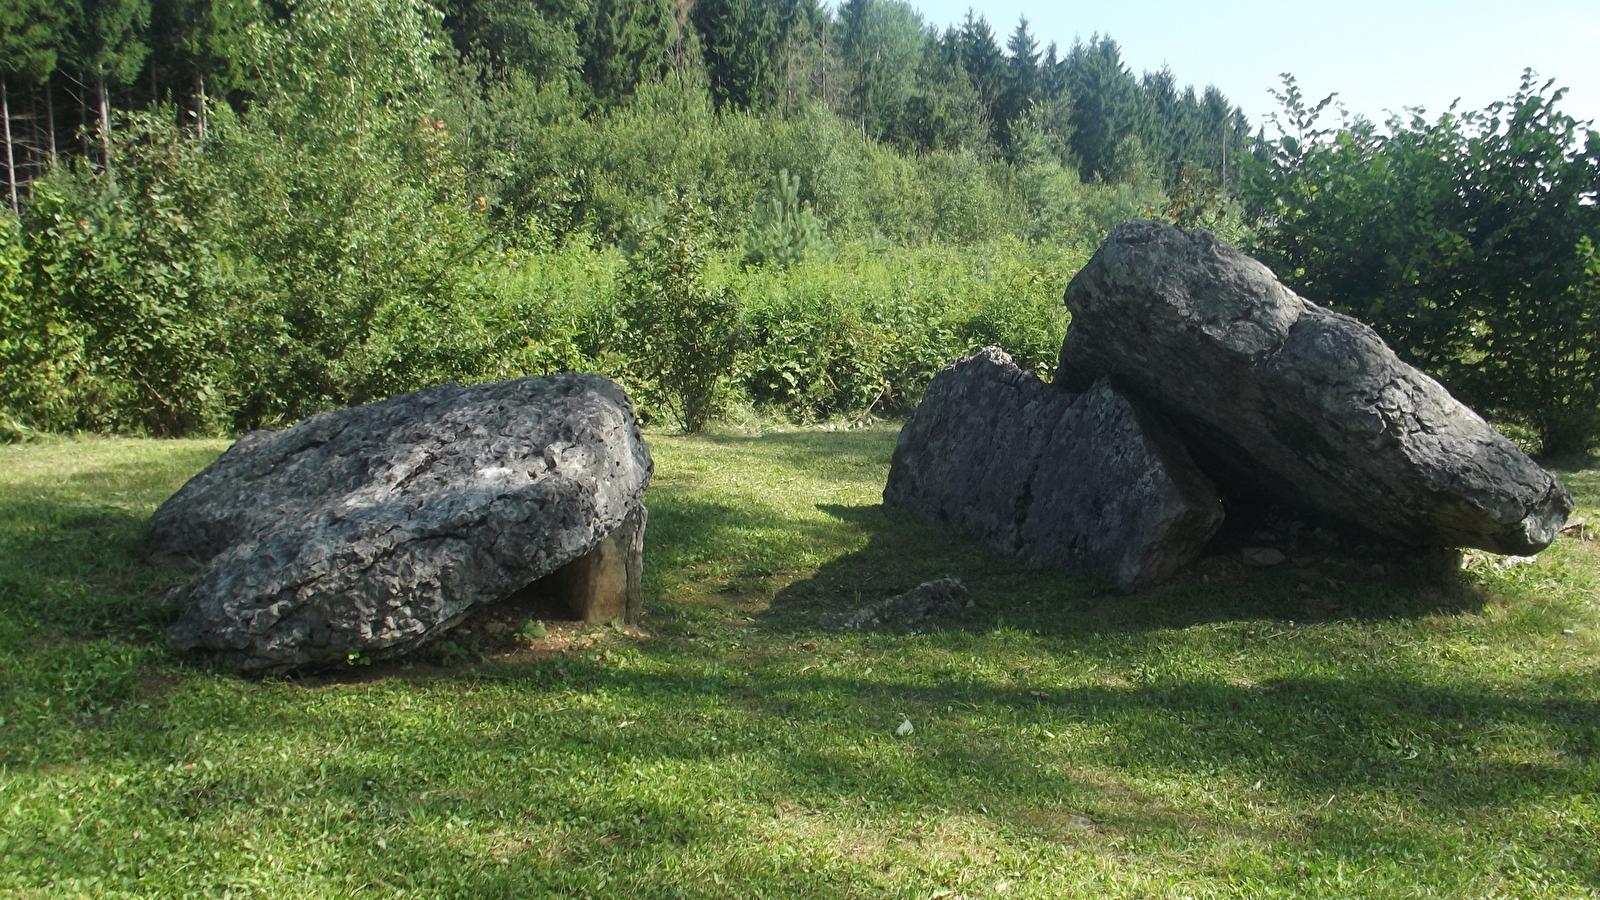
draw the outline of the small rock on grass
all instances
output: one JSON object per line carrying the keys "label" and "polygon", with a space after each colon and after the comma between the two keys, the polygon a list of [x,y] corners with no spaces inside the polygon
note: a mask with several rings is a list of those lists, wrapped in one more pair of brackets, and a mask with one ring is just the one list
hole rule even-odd
{"label": "small rock on grass", "polygon": [[974,603],[970,594],[958,579],[948,577],[936,581],[926,582],[907,592],[874,604],[849,612],[826,613],[821,618],[822,627],[838,630],[860,630],[885,624],[918,625],[934,620],[958,617]]}
{"label": "small rock on grass", "polygon": [[1286,555],[1280,550],[1270,547],[1254,547],[1242,549],[1243,560],[1246,565],[1258,567],[1270,567],[1279,565],[1286,560]]}

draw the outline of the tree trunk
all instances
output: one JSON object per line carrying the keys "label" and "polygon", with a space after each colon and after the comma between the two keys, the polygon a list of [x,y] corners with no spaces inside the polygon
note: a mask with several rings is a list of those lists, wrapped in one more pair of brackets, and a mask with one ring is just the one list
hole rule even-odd
{"label": "tree trunk", "polygon": [[208,124],[208,114],[206,89],[203,74],[197,71],[195,76],[196,98],[196,132],[198,137],[203,139],[207,136]]}
{"label": "tree trunk", "polygon": [[3,127],[7,174],[10,203],[14,215],[20,215],[10,119],[8,90],[5,79],[0,76],[0,120],[3,120]]}
{"label": "tree trunk", "polygon": [[104,160],[105,171],[110,177],[112,161],[111,151],[111,127],[108,92],[104,75],[98,73],[96,85],[99,119],[100,135]]}
{"label": "tree trunk", "polygon": [[58,152],[56,140],[56,123],[53,102],[53,74],[46,82],[44,87],[45,101],[47,116],[47,143],[51,169],[53,169],[58,159]]}
{"label": "tree trunk", "polygon": [[82,156],[85,161],[91,158],[91,143],[89,121],[89,110],[87,96],[87,86],[80,81],[78,85],[77,98],[79,102],[81,125],[79,131],[80,139],[82,146]]}

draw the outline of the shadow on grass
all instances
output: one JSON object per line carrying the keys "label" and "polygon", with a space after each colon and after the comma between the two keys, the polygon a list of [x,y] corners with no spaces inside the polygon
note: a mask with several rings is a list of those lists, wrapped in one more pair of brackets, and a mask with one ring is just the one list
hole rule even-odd
{"label": "shadow on grass", "polygon": [[[874,505],[817,507],[865,542],[780,591],[756,629],[794,637],[814,633],[819,612],[869,603],[945,574],[963,578],[981,604],[934,648],[964,647],[988,633],[1032,632],[1041,649],[1123,660],[1124,683],[1006,688],[1003,677],[976,678],[934,652],[874,678],[802,665],[784,640],[729,651],[668,637],[638,645],[635,666],[583,652],[557,660],[446,670],[418,683],[383,677],[322,687],[249,683],[192,672],[172,701],[121,709],[56,741],[55,766],[81,757],[144,765],[149,777],[98,785],[95,801],[123,807],[126,821],[283,831],[299,839],[307,809],[336,820],[319,863],[448,895],[482,897],[588,893],[636,896],[882,896],[881,859],[820,854],[805,869],[768,849],[787,824],[751,811],[790,806],[831,834],[860,822],[890,837],[906,818],[963,815],[1051,841],[1114,844],[1145,832],[1228,832],[1293,863],[1308,844],[1351,853],[1389,843],[1446,867],[1474,837],[1453,825],[1461,813],[1526,854],[1545,855],[1600,888],[1600,866],[1571,834],[1518,837],[1493,822],[1540,804],[1592,793],[1600,737],[1600,705],[1576,685],[1518,678],[1514,690],[1459,684],[1379,663],[1341,677],[1319,673],[1249,684],[1163,675],[1159,666],[1178,639],[1150,632],[1237,621],[1376,621],[1477,608],[1482,598],[1376,576],[1335,585],[1274,570],[1222,569],[1134,595],[988,551],[962,534]],[[41,632],[158,622],[130,574],[149,579],[151,590],[180,576],[140,568],[143,533],[138,517],[42,489],[39,497],[0,507],[0,522],[26,516],[30,529],[0,530],[0,610],[33,616]],[[722,505],[670,487],[651,502],[654,563],[698,577],[696,566],[762,566],[747,536],[795,531],[812,546],[838,546],[838,527],[796,520],[761,504]],[[839,456],[836,434],[763,436],[760,440],[814,466]],[[101,871],[57,847],[34,842],[17,851],[51,877]],[[507,838],[500,865],[455,846],[500,828],[550,837],[540,844]],[[721,847],[753,848],[739,855],[766,872],[730,872],[727,886],[698,875]],[[1257,801],[1301,811],[1256,834],[1236,803]],[[1177,784],[1230,793],[1227,803],[1176,809]],[[1204,653],[1230,653],[1233,638],[1201,630],[1194,643]],[[889,736],[902,713],[916,719],[918,734],[902,742]],[[892,634],[875,638],[889,655],[919,652]],[[1068,812],[1092,816],[1098,831],[1071,831]],[[881,450],[864,442],[860,465],[881,465]],[[1410,809],[1451,824],[1418,827]],[[223,760],[215,770],[192,763],[203,752]],[[11,772],[41,768],[18,760]]]}
{"label": "shadow on grass", "polygon": [[145,629],[150,625],[151,598],[183,580],[183,573],[149,568],[141,563],[148,529],[144,511],[172,493],[182,482],[217,456],[213,448],[172,449],[151,460],[105,460],[83,465],[64,478],[57,476],[13,480],[0,503],[0,613],[27,619],[32,627],[74,633]]}
{"label": "shadow on grass", "polygon": [[98,636],[108,634],[150,636],[172,617],[161,597],[187,577],[183,572],[150,568],[142,563],[147,527],[146,519],[131,513],[66,499],[54,502],[36,498],[26,502],[0,504],[0,520],[45,522],[49,524],[7,530],[0,538],[0,614],[30,630],[60,636]]}
{"label": "shadow on grass", "polygon": [[1082,635],[1087,632],[1133,632],[1187,627],[1207,623],[1264,619],[1305,622],[1344,620],[1369,621],[1481,610],[1488,599],[1460,575],[1414,574],[1390,566],[1382,572],[1345,563],[1335,570],[1251,569],[1219,557],[1209,557],[1163,586],[1129,593],[1097,579],[1072,575],[991,550],[956,529],[922,521],[909,514],[879,505],[859,506],[822,505],[818,508],[870,535],[866,546],[822,565],[814,576],[779,590],[764,620],[774,630],[799,632],[816,630],[819,612],[858,608],[946,575],[962,579],[979,605],[963,621],[939,626],[982,631],[1005,626],[1047,635]]}
{"label": "shadow on grass", "polygon": [[[760,843],[769,833],[758,816],[720,814],[721,806],[869,811],[875,827],[893,833],[898,817],[937,813],[984,819],[1049,840],[1096,841],[1049,824],[1075,813],[1090,816],[1107,838],[1153,831],[1226,833],[1295,853],[1306,845],[1354,855],[1390,832],[1432,859],[1449,859],[1460,850],[1454,828],[1397,827],[1383,819],[1386,801],[1441,818],[1499,816],[1532,802],[1563,802],[1592,790],[1593,773],[1583,768],[1600,750],[1600,704],[1560,697],[1566,686],[1534,683],[1518,695],[1419,683],[1395,677],[1288,679],[1252,687],[1194,681],[1056,690],[1047,698],[970,683],[934,684],[770,670],[742,674],[683,665],[645,672],[578,659],[480,670],[436,682],[394,710],[379,702],[384,692],[331,709],[320,703],[315,725],[291,702],[280,709],[217,709],[206,726],[175,725],[171,739],[124,748],[135,756],[148,747],[158,763],[179,746],[219,735],[244,748],[338,732],[345,742],[303,774],[248,764],[195,774],[169,792],[167,813],[192,822],[307,804],[357,810],[375,829],[393,823],[435,824],[506,817],[512,827],[557,829],[570,841],[541,858],[538,847],[514,846],[511,871],[480,864],[461,871],[481,891],[505,884],[582,884],[587,862],[603,862],[615,879],[730,841]],[[1247,818],[1214,811],[1202,818],[1138,789],[1139,782],[1193,777],[1237,798],[1306,810],[1259,833]],[[432,692],[454,697],[449,734],[420,732],[414,706]],[[1040,742],[1046,728],[1071,741],[1073,728],[1097,728],[1110,737],[1061,753]],[[558,715],[547,701],[576,695],[607,698],[607,713]],[[1544,847],[1594,883],[1595,864],[1557,846]],[[917,737],[898,742],[887,732],[901,712],[918,721]],[[797,882],[814,886],[852,865],[835,859]],[[447,790],[418,792],[447,759]],[[1508,730],[1517,730],[1519,752],[1499,753]],[[649,782],[650,772],[670,773],[674,789]],[[395,854],[401,870],[430,855]],[[519,727],[507,717],[521,709],[534,711]],[[646,655],[672,663],[665,646]]]}

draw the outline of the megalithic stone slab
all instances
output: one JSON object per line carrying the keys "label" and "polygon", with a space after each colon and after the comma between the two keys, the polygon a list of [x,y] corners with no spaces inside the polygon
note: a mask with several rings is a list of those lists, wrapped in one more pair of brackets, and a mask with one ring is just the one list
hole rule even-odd
{"label": "megalithic stone slab", "polygon": [[1071,393],[1044,383],[992,346],[942,369],[899,436],[884,496],[885,503],[963,529],[993,547],[1059,568],[1104,576],[1125,587],[1156,583],[1195,559],[1222,521],[1222,508],[1214,488],[1160,424],[1141,414],[1106,378],[1094,382],[1083,393]]}
{"label": "megalithic stone slab", "polygon": [[641,604],[643,545],[647,512],[642,505],[587,554],[567,565],[557,575],[562,581],[557,590],[565,599],[574,618],[590,624],[636,621]]}
{"label": "megalithic stone slab", "polygon": [[187,557],[201,564],[200,574],[178,597],[181,616],[168,635],[179,647],[226,652],[246,671],[269,672],[343,662],[354,653],[373,660],[413,650],[447,631],[472,607],[498,600],[579,560],[592,562],[578,614],[630,617],[637,608],[637,577],[644,524],[642,499],[653,465],[625,392],[603,376],[568,374],[465,387],[448,384],[366,405],[319,414],[284,431],[249,433],[163,504],[151,519],[151,557]]}
{"label": "megalithic stone slab", "polygon": [[1079,386],[1108,373],[1135,399],[1165,413],[1187,443],[1283,502],[1401,544],[1482,549],[1521,556],[1539,551],[1553,540],[1573,507],[1570,495],[1559,482],[1430,377],[1404,363],[1368,326],[1296,296],[1264,266],[1204,231],[1186,231],[1152,221],[1133,221],[1118,227],[1068,286],[1065,299],[1072,313],[1056,381]]}

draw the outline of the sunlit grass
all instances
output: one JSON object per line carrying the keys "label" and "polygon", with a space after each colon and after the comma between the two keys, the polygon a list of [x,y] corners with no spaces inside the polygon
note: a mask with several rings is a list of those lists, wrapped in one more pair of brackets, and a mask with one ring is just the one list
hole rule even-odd
{"label": "sunlit grass", "polygon": [[[375,666],[303,679],[248,681],[171,654],[159,644],[164,592],[184,575],[139,564],[142,519],[225,445],[219,442],[63,441],[0,448],[0,895],[562,897],[1242,897],[1593,896],[1600,876],[1600,545],[1565,536],[1532,567],[1475,566],[1455,587],[1366,572],[1308,581],[1287,572],[1227,568],[1134,596],[1004,558],[878,505],[894,429],[649,437],[658,462],[647,545],[647,637],[565,626],[524,648],[484,643],[456,665]],[[963,578],[980,604],[967,619],[930,630],[836,634],[815,627],[820,612],[853,607],[947,574]],[[1588,517],[1600,512],[1600,469],[1565,473]],[[917,731],[893,737],[904,717]]]}

